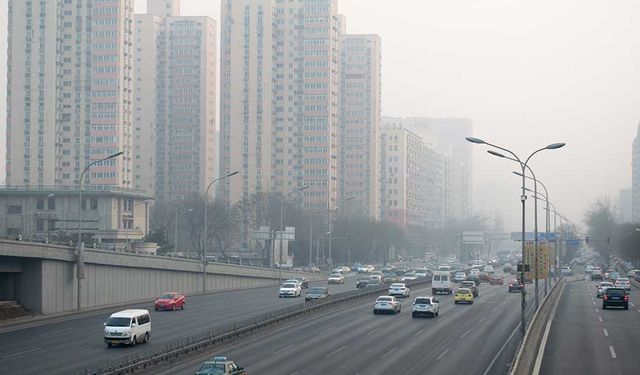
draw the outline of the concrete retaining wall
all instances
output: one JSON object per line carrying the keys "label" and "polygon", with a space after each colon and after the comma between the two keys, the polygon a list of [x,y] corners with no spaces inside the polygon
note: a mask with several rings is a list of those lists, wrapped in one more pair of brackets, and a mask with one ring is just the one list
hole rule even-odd
{"label": "concrete retaining wall", "polygon": [[532,373],[547,323],[550,318],[554,307],[563,290],[566,280],[564,276],[555,285],[539,307],[527,328],[523,342],[520,347],[513,366],[510,375],[529,375]]}
{"label": "concrete retaining wall", "polygon": [[[85,252],[85,270],[86,278],[81,281],[81,308],[86,309],[152,299],[166,291],[176,291],[188,294],[201,293],[203,289],[203,274],[201,261],[88,249]],[[75,310],[77,303],[77,288],[75,251],[70,248],[41,245],[9,241],[0,241],[0,259],[12,259],[12,263],[20,262],[22,272],[18,273],[18,302],[31,310],[44,314],[49,314]],[[207,265],[206,292],[212,292],[270,286],[277,286],[279,282],[279,272],[274,269],[213,263]],[[283,271],[281,277],[286,278],[303,275],[312,280],[318,280],[325,276]]]}

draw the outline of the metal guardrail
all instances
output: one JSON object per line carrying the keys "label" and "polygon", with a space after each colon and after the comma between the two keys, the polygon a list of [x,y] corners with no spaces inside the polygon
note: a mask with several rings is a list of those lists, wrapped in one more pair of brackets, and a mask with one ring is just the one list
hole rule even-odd
{"label": "metal guardrail", "polygon": [[[388,285],[384,284],[378,288],[366,288],[340,293],[330,297],[326,301],[305,303],[301,306],[296,305],[273,311],[258,317],[248,319],[218,328],[213,328],[196,335],[187,338],[177,339],[164,345],[160,348],[140,353],[133,353],[127,357],[104,361],[81,371],[79,375],[114,375],[129,374],[139,371],[147,370],[151,367],[173,360],[185,355],[205,349],[210,346],[234,339],[252,333],[257,330],[303,315],[323,310],[335,305],[374,295],[379,295],[388,289]],[[405,283],[410,286],[430,283],[428,279]]]}

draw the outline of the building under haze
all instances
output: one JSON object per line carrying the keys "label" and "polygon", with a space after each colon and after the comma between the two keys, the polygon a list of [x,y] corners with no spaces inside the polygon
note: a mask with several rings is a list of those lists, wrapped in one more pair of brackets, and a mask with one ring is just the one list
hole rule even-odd
{"label": "building under haze", "polygon": [[619,197],[618,202],[620,221],[624,223],[632,223],[632,189],[621,189],[619,192]]}
{"label": "building under haze", "polygon": [[637,133],[632,145],[632,208],[631,217],[633,222],[636,223],[640,222],[640,124],[638,127]]}
{"label": "building under haze", "polygon": [[155,193],[158,200],[170,200],[183,199],[196,194],[203,194],[209,182],[214,179],[215,162],[216,104],[216,22],[209,17],[192,17],[180,16],[179,1],[171,0],[148,0],[148,14],[136,16],[136,75],[136,134],[144,138],[146,134],[151,135],[155,134],[155,138],[146,138],[147,143],[155,141],[154,146],[141,149],[141,166],[155,165],[155,169],[137,172],[142,188],[148,187],[151,172],[155,171]]}
{"label": "building under haze", "polygon": [[222,0],[222,38],[221,65],[222,73],[221,96],[221,172],[239,170],[241,179],[225,181],[224,195],[230,203],[257,191],[273,191],[287,193],[301,186],[310,186],[303,194],[303,207],[310,209],[334,209],[338,193],[338,153],[339,77],[338,71],[340,18],[337,12],[337,0],[307,0],[294,2],[274,0]]}
{"label": "building under haze", "polygon": [[463,219],[469,216],[471,211],[472,159],[471,145],[464,139],[472,134],[472,120],[465,118],[438,118],[416,117],[403,117],[399,118],[383,117],[382,125],[399,125],[414,132],[424,138],[433,140],[433,146],[447,157],[445,196],[447,200],[445,211],[446,220],[455,219]]}
{"label": "building under haze", "polygon": [[377,35],[360,35],[346,34],[341,36],[340,85],[340,151],[339,158],[340,172],[339,176],[340,202],[353,197],[344,209],[378,219],[380,214],[379,177],[380,170],[379,149],[381,106],[381,38]]}
{"label": "building under haze", "polygon": [[89,162],[122,151],[124,155],[95,165],[85,177],[88,184],[115,186],[125,188],[133,188],[133,106],[132,102],[133,66],[133,0],[126,0],[114,2],[70,0],[66,1],[35,1],[9,0],[8,13],[7,154],[6,183],[13,186],[77,186],[83,169]]}

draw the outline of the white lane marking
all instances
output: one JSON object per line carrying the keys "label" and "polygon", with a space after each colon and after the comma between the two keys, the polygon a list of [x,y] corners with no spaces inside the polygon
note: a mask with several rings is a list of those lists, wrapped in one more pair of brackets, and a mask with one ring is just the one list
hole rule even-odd
{"label": "white lane marking", "polygon": [[596,306],[595,311],[597,314],[599,311],[599,310]]}
{"label": "white lane marking", "polygon": [[617,358],[614,348],[612,345],[609,345],[609,347],[610,353],[612,358],[615,359]]}
{"label": "white lane marking", "polygon": [[596,302],[594,301],[592,302],[594,306],[596,306]]}
{"label": "white lane marking", "polygon": [[414,337],[419,335],[420,334],[425,330],[423,329],[420,330],[414,334]]}
{"label": "white lane marking", "polygon": [[296,371],[290,374],[291,375],[297,375],[298,373],[298,371]]}
{"label": "white lane marking", "polygon": [[471,330],[468,330],[460,336],[461,339],[465,337],[465,336],[471,332]]}
{"label": "white lane marking", "polygon": [[635,305],[631,302],[628,303],[633,307],[635,307]]}
{"label": "white lane marking", "polygon": [[481,322],[486,319],[486,316],[485,316],[481,318],[478,322]]}
{"label": "white lane marking", "polygon": [[639,312],[640,312],[640,309],[636,310]]}
{"label": "white lane marking", "polygon": [[330,328],[329,328],[319,333],[319,335],[322,335],[327,333],[335,329],[336,328],[338,327],[335,326]]}
{"label": "white lane marking", "polygon": [[36,348],[19,352],[14,353],[3,356],[3,358],[10,358],[15,357],[20,355],[29,353],[37,351],[41,349],[41,347],[37,347],[39,348]]}
{"label": "white lane marking", "polygon": [[446,350],[437,357],[437,360],[440,360],[449,350],[449,348],[446,349]]}
{"label": "white lane marking", "polygon": [[[73,329],[74,328],[70,327],[65,329],[60,330],[43,333],[38,335],[40,337],[42,337],[55,334],[64,332],[69,331]],[[103,334],[102,332],[101,335]]]}
{"label": "white lane marking", "polygon": [[603,332],[606,337],[610,336],[609,335],[607,329],[603,328]]}
{"label": "white lane marking", "polygon": [[371,335],[381,329],[379,328],[377,328],[367,333],[366,336],[370,336]]}
{"label": "white lane marking", "polygon": [[603,321],[602,317],[598,316],[598,320],[601,322],[603,322]]}
{"label": "white lane marking", "polygon": [[381,357],[384,358],[396,351],[396,348],[394,348],[388,352]]}
{"label": "white lane marking", "polygon": [[274,353],[273,354],[274,356],[279,354],[290,349],[294,347],[293,343],[292,345],[290,345],[277,351]]}
{"label": "white lane marking", "polygon": [[337,353],[346,348],[346,346],[343,346],[339,348],[328,354],[327,353],[327,357],[329,357]]}
{"label": "white lane marking", "polygon": [[565,288],[566,284],[563,284],[562,288],[559,293],[552,310],[549,318],[546,325],[542,340],[537,355],[536,360],[534,364],[533,375],[539,375],[545,349],[549,334],[552,323],[555,317],[555,314]]}

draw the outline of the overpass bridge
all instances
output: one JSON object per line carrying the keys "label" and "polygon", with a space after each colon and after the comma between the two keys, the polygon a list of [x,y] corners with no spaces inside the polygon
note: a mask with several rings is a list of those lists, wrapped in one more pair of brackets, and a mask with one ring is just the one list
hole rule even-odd
{"label": "overpass bridge", "polygon": [[[81,309],[85,310],[153,299],[164,291],[178,291],[189,294],[203,292],[203,267],[201,261],[85,248],[83,257],[85,278],[80,280],[81,289],[78,285],[75,248],[70,247],[18,241],[0,240],[0,300],[16,300],[26,308],[42,314],[50,314],[76,310],[79,290]],[[279,285],[279,271],[275,269],[215,263],[206,265],[206,292],[213,292]],[[312,280],[318,276],[282,270],[282,278],[304,275]]]}

